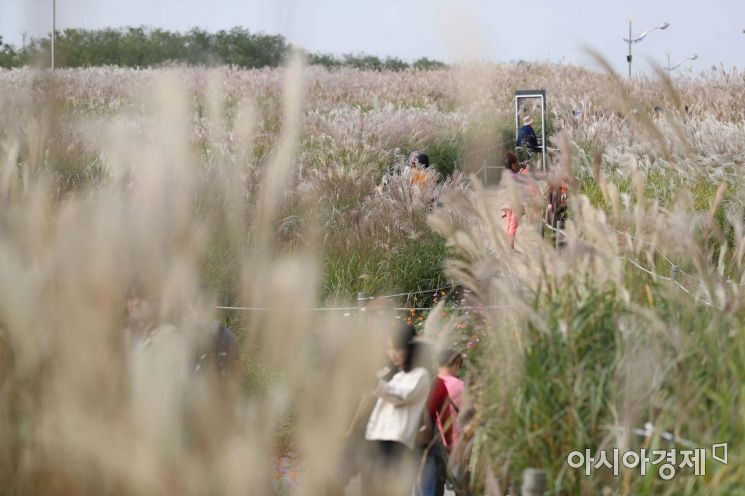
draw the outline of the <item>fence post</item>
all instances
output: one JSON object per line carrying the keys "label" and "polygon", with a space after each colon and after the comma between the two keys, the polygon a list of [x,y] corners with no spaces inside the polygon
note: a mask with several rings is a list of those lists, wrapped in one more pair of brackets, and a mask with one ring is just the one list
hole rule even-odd
{"label": "fence post", "polygon": [[358,321],[360,326],[364,326],[367,320],[366,317],[366,308],[369,298],[367,294],[363,292],[358,292],[357,295],[358,317]]}
{"label": "fence post", "polygon": [[565,246],[565,235],[563,231],[565,225],[564,221],[556,221],[555,242],[555,246],[557,250]]}
{"label": "fence post", "polygon": [[540,469],[529,468],[524,470],[521,491],[521,496],[543,496],[546,490],[546,475],[545,471]]}

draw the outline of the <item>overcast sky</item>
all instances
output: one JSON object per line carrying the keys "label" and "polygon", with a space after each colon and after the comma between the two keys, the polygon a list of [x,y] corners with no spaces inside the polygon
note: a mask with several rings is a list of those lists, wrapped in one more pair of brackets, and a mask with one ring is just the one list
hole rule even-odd
{"label": "overcast sky", "polygon": [[[57,0],[57,29],[69,27],[98,28],[112,26],[144,25],[174,30],[185,30],[196,26],[214,31],[240,25],[254,31],[283,34],[293,43],[310,50],[341,54],[350,52],[397,56],[409,61],[424,56],[451,62],[465,58],[498,61],[533,60],[574,63],[595,67],[581,47],[590,45],[607,57],[619,71],[625,73],[628,45],[621,40],[628,35],[628,22],[632,19],[634,36],[667,20],[671,25],[666,31],[654,31],[641,43],[634,45],[634,70],[649,70],[649,58],[665,66],[668,51],[674,64],[693,54],[699,54],[699,59],[684,66],[697,71],[715,65],[745,67],[745,0],[533,0],[524,2],[488,0]],[[52,0],[0,0],[0,37],[20,47],[23,31],[32,37],[50,31]]]}

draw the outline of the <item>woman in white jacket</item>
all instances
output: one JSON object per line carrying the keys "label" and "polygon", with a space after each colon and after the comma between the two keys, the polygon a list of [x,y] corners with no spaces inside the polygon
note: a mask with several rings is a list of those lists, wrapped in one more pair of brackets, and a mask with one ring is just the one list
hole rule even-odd
{"label": "woman in white jacket", "polygon": [[410,495],[415,477],[417,464],[414,446],[432,379],[427,369],[417,364],[417,352],[416,333],[412,326],[405,326],[398,329],[386,340],[386,352],[390,361],[390,366],[380,372],[378,386],[374,394],[378,397],[367,424],[365,437],[369,444],[371,463],[363,474],[362,486],[364,496],[385,495]]}

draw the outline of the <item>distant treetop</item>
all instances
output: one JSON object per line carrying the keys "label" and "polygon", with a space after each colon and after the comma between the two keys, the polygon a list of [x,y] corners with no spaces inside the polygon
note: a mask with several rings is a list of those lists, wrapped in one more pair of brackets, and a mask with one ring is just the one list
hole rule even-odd
{"label": "distant treetop", "polygon": [[[281,65],[292,48],[283,36],[252,33],[241,27],[211,33],[196,27],[183,33],[141,26],[140,27],[108,28],[95,30],[79,29],[67,29],[57,32],[55,40],[55,66],[60,67],[83,67],[109,65],[128,67],[152,67],[171,63],[208,66],[229,65],[247,68],[275,67]],[[370,55],[359,54],[339,56],[306,52],[309,63],[329,68],[348,67],[370,70],[390,70],[397,71],[412,68],[422,70],[441,68],[445,66],[442,62],[421,58],[411,65],[397,58],[387,57],[383,59]],[[18,49],[0,40],[0,67],[19,67],[25,65],[46,65],[50,58],[51,40],[47,37],[33,38],[22,49]]]}

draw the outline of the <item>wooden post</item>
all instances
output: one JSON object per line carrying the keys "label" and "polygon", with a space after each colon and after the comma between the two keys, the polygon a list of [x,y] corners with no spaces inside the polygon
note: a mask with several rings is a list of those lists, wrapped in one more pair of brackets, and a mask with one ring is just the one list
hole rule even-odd
{"label": "wooden post", "polygon": [[363,292],[358,292],[357,296],[358,312],[358,322],[361,327],[365,325],[367,321],[366,316],[366,310],[367,302],[369,298],[367,294]]}
{"label": "wooden post", "polygon": [[52,0],[52,22],[51,45],[51,70],[54,71],[55,67],[55,49],[56,27],[56,0]]}
{"label": "wooden post", "polygon": [[523,475],[523,479],[521,491],[521,496],[543,496],[546,490],[546,475],[545,471],[540,469],[529,468],[524,470]]}
{"label": "wooden post", "polygon": [[560,249],[566,244],[565,239],[565,235],[563,231],[565,226],[564,221],[557,221],[556,224],[555,239],[555,243],[556,249]]}

